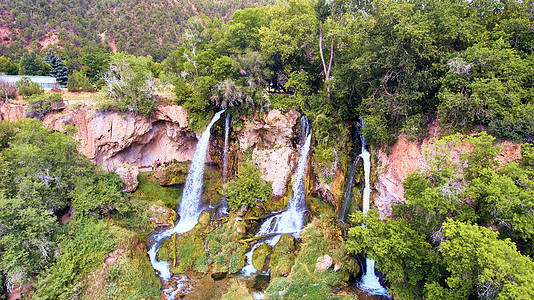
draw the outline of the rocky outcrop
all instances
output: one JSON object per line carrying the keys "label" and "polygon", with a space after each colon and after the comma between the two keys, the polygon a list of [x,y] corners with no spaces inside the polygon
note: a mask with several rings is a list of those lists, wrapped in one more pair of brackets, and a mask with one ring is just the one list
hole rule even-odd
{"label": "rocky outcrop", "polygon": [[[74,138],[80,142],[79,151],[97,164],[101,164],[105,170],[114,171],[119,166],[126,162],[139,167],[149,165],[158,158],[163,162],[173,160],[184,161],[191,160],[195,150],[198,139],[197,134],[188,129],[186,110],[179,106],[172,105],[158,107],[153,117],[148,119],[130,114],[122,114],[111,112],[98,112],[91,108],[85,107],[74,109],[68,108],[61,112],[46,115],[42,122],[48,128],[60,131],[65,130],[66,124],[75,127],[77,131]],[[14,121],[24,118],[24,106],[10,103],[0,104],[0,119]]]}
{"label": "rocky outcrop", "polygon": [[139,170],[137,166],[134,166],[128,163],[124,163],[119,166],[115,171],[118,175],[123,181],[124,182],[124,186],[123,191],[128,192],[133,192],[137,189],[138,183],[137,175],[139,174]]}
{"label": "rocky outcrop", "polygon": [[13,121],[19,120],[25,118],[24,114],[25,106],[19,105],[20,104],[6,103],[1,103],[0,106],[0,121],[6,120]]}
{"label": "rocky outcrop", "polygon": [[125,162],[138,166],[145,166],[149,165],[158,158],[163,162],[175,159],[179,161],[190,160],[194,153],[197,141],[197,135],[188,129],[185,110],[178,106],[165,106],[159,107],[153,118],[147,119],[134,115],[128,114],[124,115],[111,112],[97,112],[91,109],[82,109],[75,111],[66,111],[61,114],[48,114],[43,121],[46,127],[61,131],[64,124],[73,125],[78,129],[74,137],[80,142],[80,152],[98,164],[102,164],[106,170],[114,170],[120,165]]}
{"label": "rocky outcrop", "polygon": [[[400,136],[395,144],[388,149],[389,154],[382,150],[375,153],[378,160],[378,165],[373,167],[378,169],[378,176],[374,183],[374,187],[377,192],[373,200],[381,218],[385,218],[391,216],[392,212],[391,208],[393,204],[397,204],[405,202],[403,195],[404,191],[402,183],[408,175],[419,168],[424,168],[428,166],[424,155],[423,148],[431,148],[439,134],[440,129],[436,122],[428,126],[430,136],[421,142],[414,142],[408,141],[404,135]],[[509,161],[516,161],[521,158],[520,145],[506,141],[499,144],[503,148],[497,157],[497,159],[501,165]],[[458,160],[462,151],[467,149],[463,146],[453,150],[450,154],[453,160]]]}
{"label": "rocky outcrop", "polygon": [[258,117],[252,120],[244,120],[244,125],[236,130],[236,134],[239,144],[240,150],[243,152],[252,147],[252,159],[260,168],[263,174],[263,178],[268,181],[273,181],[273,196],[280,197],[287,192],[287,187],[296,165],[296,159],[298,159],[298,154],[293,145],[292,141],[296,136],[295,128],[300,117],[299,113],[293,110],[283,114],[277,110],[272,110],[267,115],[262,118]]}

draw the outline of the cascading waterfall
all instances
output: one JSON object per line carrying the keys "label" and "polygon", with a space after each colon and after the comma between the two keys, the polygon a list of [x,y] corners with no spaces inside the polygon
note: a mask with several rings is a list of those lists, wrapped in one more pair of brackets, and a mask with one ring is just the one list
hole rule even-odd
{"label": "cascading waterfall", "polygon": [[[255,237],[266,236],[273,236],[264,241],[274,247],[283,234],[291,234],[297,238],[300,237],[300,232],[302,228],[306,209],[305,202],[305,173],[311,141],[312,134],[307,117],[303,116],[301,120],[301,140],[302,146],[300,150],[296,174],[294,180],[292,190],[292,196],[285,211],[281,213],[266,219],[262,224],[259,231]],[[257,271],[252,264],[252,252],[264,242],[254,245],[246,255],[247,265],[241,270],[245,276],[249,276]]]}
{"label": "cascading waterfall", "polygon": [[[360,288],[372,294],[379,295],[388,296],[386,289],[382,287],[377,276],[375,274],[374,266],[376,262],[372,259],[366,258],[366,268],[365,272],[362,276],[360,284]],[[366,148],[365,139],[361,134],[362,152],[360,156],[363,161],[365,178],[365,185],[363,195],[363,213],[365,214],[369,211],[370,207],[370,173],[371,171],[370,154]]]}
{"label": "cascading waterfall", "polygon": [[223,159],[222,178],[223,182],[226,182],[227,178],[228,160],[228,153],[229,139],[230,119],[230,114],[226,112],[225,117],[225,137],[224,144]]}
{"label": "cascading waterfall", "polygon": [[215,114],[198,142],[188,174],[185,185],[179,210],[180,220],[173,228],[158,234],[154,235],[155,243],[148,249],[148,254],[153,267],[164,281],[167,281],[171,276],[169,264],[166,261],[157,261],[157,252],[169,237],[176,233],[183,233],[192,229],[197,222],[200,213],[199,209],[201,197],[202,182],[204,171],[205,160],[209,143],[210,133],[211,128],[215,122],[219,119],[224,110]]}

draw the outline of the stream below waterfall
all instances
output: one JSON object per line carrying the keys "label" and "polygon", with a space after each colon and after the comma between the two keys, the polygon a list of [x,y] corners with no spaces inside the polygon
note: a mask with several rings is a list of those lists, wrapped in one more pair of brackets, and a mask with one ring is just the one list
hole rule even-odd
{"label": "stream below waterfall", "polygon": [[[170,265],[165,261],[159,261],[157,258],[157,253],[166,240],[174,234],[178,234],[186,232],[192,229],[195,225],[201,212],[199,209],[201,201],[202,181],[204,172],[205,160],[209,144],[210,135],[210,131],[215,122],[219,120],[220,116],[224,111],[224,109],[215,114],[198,142],[186,180],[182,197],[179,209],[179,221],[175,226],[161,233],[157,233],[153,235],[154,243],[149,247],[148,252],[152,266],[163,281],[167,282],[171,277]],[[172,288],[168,287],[163,292],[167,299],[174,299],[176,292],[182,285],[181,283],[188,279],[180,276],[178,280],[178,284]]]}
{"label": "stream below waterfall", "polygon": [[285,210],[280,213],[266,219],[262,224],[258,232],[255,236],[257,237],[268,236],[264,240],[253,245],[250,250],[246,255],[246,264],[241,272],[246,276],[250,276],[257,272],[252,263],[252,257],[253,253],[261,244],[266,243],[273,247],[277,244],[283,234],[290,234],[298,239],[303,226],[305,216],[306,208],[305,174],[311,142],[312,134],[311,127],[307,118],[304,115],[301,119],[301,138],[300,136],[301,145],[297,167],[292,189],[292,196]]}

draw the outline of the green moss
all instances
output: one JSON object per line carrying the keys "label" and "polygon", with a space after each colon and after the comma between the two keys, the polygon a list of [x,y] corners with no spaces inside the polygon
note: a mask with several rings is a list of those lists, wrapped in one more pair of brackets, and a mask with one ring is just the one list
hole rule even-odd
{"label": "green moss", "polygon": [[236,273],[245,265],[245,254],[248,250],[248,245],[239,244],[238,239],[243,236],[230,228],[222,228],[218,227],[206,236],[206,243],[208,247],[210,255],[210,261],[212,265],[212,271],[216,273],[221,272]]}
{"label": "green moss", "polygon": [[138,176],[139,185],[137,190],[133,193],[133,197],[136,197],[141,200],[149,202],[154,202],[160,200],[164,203],[167,208],[174,209],[177,207],[177,203],[179,198],[181,198],[181,190],[174,187],[168,187],[160,186],[157,180],[149,178],[150,172],[141,172]]}
{"label": "green moss", "polygon": [[[337,218],[331,217],[332,218],[314,219],[301,233],[302,241],[295,260],[287,277],[274,277],[266,292],[266,296],[270,299],[296,299],[307,293],[309,299],[327,299],[333,296],[331,286],[338,286],[346,284],[350,274],[355,274],[360,271],[357,261],[346,254],[344,241],[341,230],[336,223]],[[336,272],[331,269],[319,272],[315,272],[315,266],[318,258],[325,255],[326,253],[333,258],[334,264],[338,265],[341,269]],[[282,258],[284,256],[276,254],[273,250],[271,260],[278,260],[279,267],[270,271],[274,275],[281,275],[288,267],[290,257]]]}
{"label": "green moss", "polygon": [[265,265],[267,257],[271,254],[272,250],[272,248],[269,244],[265,243],[264,243],[254,250],[252,257],[252,263],[254,267],[258,270],[262,270]]}
{"label": "green moss", "polygon": [[158,170],[159,184],[163,186],[177,185],[185,183],[188,173],[188,167],[187,163],[175,163],[165,167],[162,171]]}
{"label": "green moss", "polygon": [[227,292],[223,295],[221,299],[224,300],[254,300],[254,297],[249,293],[245,283],[242,282],[234,279],[231,284]]}

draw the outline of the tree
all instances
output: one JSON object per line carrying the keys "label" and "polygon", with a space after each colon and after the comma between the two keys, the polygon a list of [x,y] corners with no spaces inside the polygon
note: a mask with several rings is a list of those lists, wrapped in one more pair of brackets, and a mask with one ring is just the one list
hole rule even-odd
{"label": "tree", "polygon": [[76,70],[70,75],[68,80],[67,83],[67,88],[69,92],[79,92],[83,91],[88,92],[93,92],[94,88],[92,84],[91,84],[89,80],[82,71],[76,71]]}
{"label": "tree", "polygon": [[62,86],[66,86],[68,81],[68,70],[61,58],[51,49],[49,49],[43,61],[51,66],[50,76],[55,77],[58,83]]}
{"label": "tree", "polygon": [[40,84],[33,82],[30,78],[23,76],[20,80],[15,83],[15,86],[20,94],[25,96],[29,96],[41,94],[43,93],[43,91],[39,85]]}
{"label": "tree", "polygon": [[59,224],[56,217],[49,211],[41,209],[37,207],[28,206],[25,200],[18,198],[6,198],[3,194],[0,198],[0,270],[6,273],[7,281],[10,285],[23,284],[30,280],[35,273],[44,270],[53,259],[58,244],[53,240],[59,228]]}
{"label": "tree", "polygon": [[66,86],[69,78],[68,70],[63,61],[52,49],[49,49],[44,58],[44,62],[50,65],[52,68],[50,71],[50,76],[55,77],[58,83],[63,86]]}
{"label": "tree", "polygon": [[264,202],[270,199],[272,192],[272,182],[266,182],[261,178],[261,173],[251,161],[244,161],[239,164],[239,171],[236,179],[228,182],[225,186],[225,190],[229,207],[233,209],[237,209],[242,206],[252,206],[257,204],[257,202]]}
{"label": "tree", "polygon": [[12,75],[17,75],[18,73],[18,65],[15,63],[11,61],[12,60],[4,56],[1,56],[0,59],[0,74],[5,73],[3,74]]}
{"label": "tree", "polygon": [[50,65],[45,64],[42,58],[34,52],[30,52],[24,54],[21,59],[19,65],[20,65],[19,70],[19,75],[38,76],[44,76],[48,75],[51,68]]}

